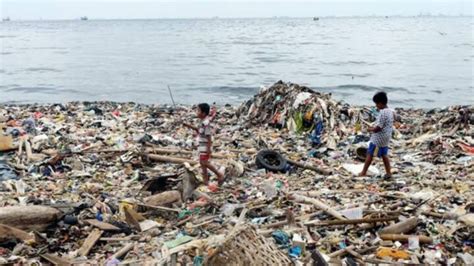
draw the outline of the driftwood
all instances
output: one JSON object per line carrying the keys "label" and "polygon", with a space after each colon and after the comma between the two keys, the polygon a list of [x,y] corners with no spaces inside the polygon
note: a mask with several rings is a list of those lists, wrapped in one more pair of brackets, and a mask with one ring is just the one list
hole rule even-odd
{"label": "driftwood", "polygon": [[346,218],[341,214],[324,203],[316,199],[296,194],[292,194],[291,196],[290,194],[290,199],[294,199],[297,202],[313,204],[313,205],[327,213],[340,220],[346,220]]}
{"label": "driftwood", "polygon": [[178,191],[174,190],[172,191],[168,191],[164,192],[144,198],[144,200],[145,204],[153,206],[165,206],[169,205],[173,203],[178,203],[179,205],[182,201],[181,197],[181,193]]}
{"label": "driftwood", "polygon": [[380,234],[399,234],[408,232],[414,229],[418,224],[420,220],[416,217],[412,217],[405,220],[392,225],[388,226],[384,228],[379,231]]}
{"label": "driftwood", "polygon": [[399,218],[396,216],[389,216],[391,217],[377,218],[367,218],[359,219],[343,220],[323,221],[310,221],[305,223],[305,225],[321,226],[336,225],[360,224],[364,223],[368,223],[383,222],[396,220]]}
{"label": "driftwood", "polygon": [[408,242],[409,238],[412,237],[418,237],[419,239],[419,243],[426,244],[431,244],[433,241],[433,239],[427,236],[421,235],[411,235],[393,234],[381,234],[380,237],[383,240],[387,240],[404,242]]}
{"label": "driftwood", "polygon": [[307,163],[294,161],[295,160],[286,159],[288,163],[304,169],[311,170],[323,175],[330,175],[331,173],[331,171],[324,169],[319,168],[315,166],[311,165]]}
{"label": "driftwood", "polygon": [[62,215],[60,211],[54,208],[45,206],[29,205],[31,206],[9,206],[0,208],[0,224],[12,226],[19,229],[26,230],[35,230],[42,231],[51,224],[57,221]]}
{"label": "driftwood", "polygon": [[112,257],[118,259],[122,257],[128,253],[135,245],[135,243],[129,243],[121,249],[112,255]]}
{"label": "driftwood", "polygon": [[39,256],[48,261],[54,265],[63,266],[73,265],[74,264],[73,261],[67,260],[69,259],[62,258],[52,254],[43,254]]}
{"label": "driftwood", "polygon": [[153,154],[146,154],[147,157],[151,160],[161,162],[171,163],[176,164],[180,164],[189,163],[190,165],[194,165],[198,164],[198,162],[193,160],[183,158],[166,156],[159,155]]}
{"label": "driftwood", "polygon": [[17,239],[22,241],[28,244],[32,244],[36,242],[36,238],[35,235],[19,229],[6,225],[0,224],[0,242],[5,241],[7,241],[13,239]]}
{"label": "driftwood", "polygon": [[[144,151],[151,154],[155,153],[156,154],[176,154],[192,156],[193,155],[193,151],[179,149],[159,148],[148,148]],[[218,159],[226,159],[232,157],[229,155],[220,154],[216,153],[212,153],[212,157]]]}

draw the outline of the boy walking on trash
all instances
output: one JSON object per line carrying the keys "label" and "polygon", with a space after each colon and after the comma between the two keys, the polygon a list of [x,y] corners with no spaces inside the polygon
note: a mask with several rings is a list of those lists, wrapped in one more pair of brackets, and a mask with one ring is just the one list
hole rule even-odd
{"label": "boy walking on trash", "polygon": [[375,126],[368,129],[369,132],[372,132],[365,162],[363,169],[359,176],[366,176],[368,169],[371,164],[372,160],[374,156],[381,157],[383,161],[386,173],[384,177],[388,179],[392,177],[391,173],[391,169],[390,162],[388,155],[388,145],[392,136],[393,128],[393,124],[395,116],[394,111],[393,111],[387,107],[388,99],[386,92],[378,92],[373,96],[373,100],[379,112],[375,122]]}
{"label": "boy walking on trash", "polygon": [[183,123],[183,125],[194,130],[198,135],[198,145],[199,161],[201,166],[203,178],[206,185],[208,184],[209,180],[208,170],[211,170],[217,177],[219,186],[223,184],[224,180],[224,175],[217,170],[217,169],[210,161],[212,150],[212,137],[211,122],[215,116],[215,110],[212,110],[212,114],[209,104],[205,103],[200,103],[197,108],[197,116],[201,121],[198,127],[196,127],[186,123]]}

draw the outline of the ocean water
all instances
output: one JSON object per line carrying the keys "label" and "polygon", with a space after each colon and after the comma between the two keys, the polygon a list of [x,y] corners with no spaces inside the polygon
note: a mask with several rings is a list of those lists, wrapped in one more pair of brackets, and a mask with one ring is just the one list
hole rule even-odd
{"label": "ocean water", "polygon": [[240,103],[255,94],[262,85],[270,85],[279,80],[302,84],[326,92],[332,92],[336,98],[355,105],[370,104],[372,95],[380,89],[388,92],[392,106],[429,108],[458,104],[474,104],[474,39],[474,21],[472,17],[369,17],[365,18],[322,18],[318,21],[308,18],[234,19],[91,20],[87,21],[18,21],[0,22],[0,103],[45,103],[92,100],[131,101],[146,103],[171,103],[167,87],[169,85],[176,102],[186,104],[201,102]]}

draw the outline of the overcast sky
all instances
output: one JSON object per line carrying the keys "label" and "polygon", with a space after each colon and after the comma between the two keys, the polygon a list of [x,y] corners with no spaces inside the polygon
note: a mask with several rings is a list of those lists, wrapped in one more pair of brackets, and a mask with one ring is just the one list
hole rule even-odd
{"label": "overcast sky", "polygon": [[92,19],[137,18],[177,18],[236,17],[269,17],[278,16],[301,17],[326,16],[357,16],[380,15],[401,15],[408,16],[429,13],[433,15],[443,14],[448,15],[473,15],[474,0],[403,0],[399,1],[391,0],[316,0],[300,1],[282,0],[278,1],[266,0],[247,1],[243,0],[222,0],[218,1],[200,0],[177,0],[173,1],[155,0],[97,0],[93,1],[63,0],[0,0],[1,16],[13,19],[76,19],[82,16],[87,16]]}

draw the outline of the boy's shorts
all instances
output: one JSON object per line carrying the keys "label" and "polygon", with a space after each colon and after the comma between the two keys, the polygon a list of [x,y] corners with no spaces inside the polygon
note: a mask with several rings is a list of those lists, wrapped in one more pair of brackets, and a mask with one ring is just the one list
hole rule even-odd
{"label": "boy's shorts", "polygon": [[199,160],[202,161],[209,161],[210,157],[208,153],[200,153],[199,156]]}
{"label": "boy's shorts", "polygon": [[368,155],[375,156],[375,155],[380,158],[383,156],[389,155],[388,154],[388,147],[379,147],[374,144],[371,141],[370,143],[367,152]]}

